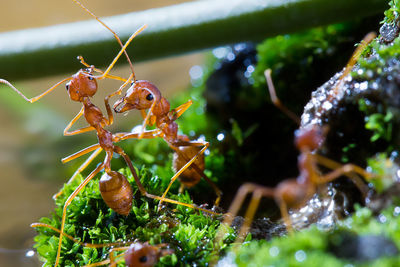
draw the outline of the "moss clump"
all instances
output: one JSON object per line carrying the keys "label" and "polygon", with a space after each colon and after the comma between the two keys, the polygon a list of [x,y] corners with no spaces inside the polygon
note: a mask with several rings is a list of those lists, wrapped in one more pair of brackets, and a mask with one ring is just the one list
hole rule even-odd
{"label": "moss clump", "polygon": [[[326,232],[313,227],[283,238],[276,238],[270,241],[253,241],[243,245],[236,254],[229,254],[239,266],[263,266],[267,263],[272,266],[362,266],[396,266],[400,259],[398,249],[400,246],[400,230],[397,225],[400,225],[400,218],[399,214],[400,208],[396,206],[386,209],[377,217],[373,216],[371,211],[367,208],[357,207],[355,213],[338,225],[335,231],[331,232]],[[380,236],[385,238],[379,240],[381,246],[387,246],[387,251],[382,253],[378,259],[348,259],[345,252],[338,252],[336,246],[342,243],[344,236],[355,238],[361,236],[373,237]],[[365,250],[372,249],[379,250],[373,242],[361,245]],[[350,252],[356,257],[357,252],[360,247],[354,246]]]}
{"label": "moss clump", "polygon": [[[65,228],[65,233],[85,242],[96,244],[115,242],[147,241],[151,244],[167,243],[170,248],[174,250],[174,254],[163,257],[157,266],[168,266],[175,265],[182,266],[205,265],[217,256],[212,243],[217,228],[220,222],[213,217],[185,207],[169,205],[161,211],[157,213],[157,203],[140,195],[131,174],[125,169],[119,170],[126,175],[134,190],[134,199],[131,213],[126,217],[117,214],[107,207],[101,198],[97,180],[92,180],[74,200],[68,208],[68,213]],[[82,246],[64,237],[63,239],[60,265],[65,266],[78,266],[101,261],[108,257],[109,248],[94,249]],[[39,235],[35,239],[36,243],[35,247],[46,266],[54,265],[58,243],[58,233],[46,228],[38,228]],[[76,181],[64,187],[64,193],[56,202],[57,207],[51,218],[42,218],[40,222],[49,224],[59,229],[62,213],[62,207],[67,197],[83,179],[79,177]],[[140,172],[141,181],[150,193],[160,195],[165,188],[162,184],[161,179],[148,169],[142,168]],[[186,193],[180,196],[171,194],[168,197],[191,204],[190,196]]]}

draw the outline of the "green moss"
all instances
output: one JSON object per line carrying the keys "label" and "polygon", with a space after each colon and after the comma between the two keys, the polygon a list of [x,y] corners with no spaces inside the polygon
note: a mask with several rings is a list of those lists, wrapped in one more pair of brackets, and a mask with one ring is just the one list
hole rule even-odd
{"label": "green moss", "polygon": [[[211,240],[214,238],[219,221],[214,218],[183,206],[171,205],[157,213],[157,202],[141,196],[129,171],[123,169],[119,170],[126,175],[134,190],[133,206],[130,215],[126,217],[118,215],[107,207],[101,197],[96,179],[92,180],[73,201],[68,208],[67,218],[65,226],[65,233],[79,239],[83,242],[98,244],[113,242],[127,242],[136,240],[153,244],[167,243],[175,251],[173,255],[169,255],[160,260],[158,266],[169,266],[177,264],[181,266],[206,265],[215,254]],[[104,260],[108,255],[109,248],[94,249],[80,246],[67,238],[63,238],[61,265],[66,266],[78,266]],[[46,228],[38,228],[39,235],[35,237],[36,245],[40,257],[45,263],[45,267],[54,264],[58,243],[58,233]],[[55,212],[51,218],[41,218],[41,222],[49,224],[59,229],[63,205],[67,197],[83,179],[80,177],[72,183],[64,187],[64,194],[57,199]],[[158,195],[165,189],[160,178],[148,169],[142,168],[140,172],[141,180],[149,192]],[[181,195],[170,194],[168,197],[191,204],[190,196],[186,193]]]}
{"label": "green moss", "polygon": [[399,214],[393,206],[385,210],[379,215],[379,219],[373,216],[369,209],[357,207],[356,212],[349,218],[340,223],[333,232],[328,232],[317,229],[317,227],[311,227],[307,229],[282,238],[276,238],[270,241],[253,241],[241,247],[239,251],[235,254],[227,254],[234,258],[236,263],[240,266],[265,266],[266,262],[270,266],[347,266],[396,266],[400,259],[400,255],[380,258],[376,260],[361,262],[354,261],[344,258],[340,258],[332,252],[331,244],[338,243],[338,238],[343,235],[358,235],[362,236],[371,235],[376,235],[383,236],[394,242],[398,249],[400,246],[400,219]]}

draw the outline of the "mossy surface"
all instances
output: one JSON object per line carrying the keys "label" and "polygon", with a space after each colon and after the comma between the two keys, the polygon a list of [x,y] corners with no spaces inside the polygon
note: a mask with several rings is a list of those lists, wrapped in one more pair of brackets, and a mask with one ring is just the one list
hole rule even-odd
{"label": "mossy surface", "polygon": [[[124,169],[119,170],[125,174],[134,189],[134,198],[132,210],[129,216],[125,217],[117,214],[107,207],[101,197],[98,187],[98,180],[92,180],[74,200],[69,207],[65,228],[65,233],[87,243],[100,244],[114,242],[121,242],[127,245],[131,242],[143,242],[148,241],[151,245],[165,243],[174,250],[174,254],[163,257],[157,266],[170,266],[174,265],[181,266],[205,265],[217,256],[211,241],[215,235],[220,221],[209,215],[200,213],[192,209],[181,206],[171,206],[157,213],[157,205],[153,200],[140,196],[131,174]],[[107,259],[109,248],[95,249],[82,246],[64,237],[63,240],[61,266],[79,266]],[[35,239],[38,252],[46,267],[54,264],[58,242],[58,234],[52,230],[38,227],[39,234]],[[40,222],[52,225],[59,230],[63,204],[67,198],[82,180],[79,176],[76,181],[64,187],[64,194],[56,200],[57,208],[51,218],[42,218]],[[148,169],[142,168],[140,172],[141,181],[151,194],[161,195],[165,188],[160,178]],[[190,196],[186,193],[179,196],[172,194],[168,197],[191,204]]]}

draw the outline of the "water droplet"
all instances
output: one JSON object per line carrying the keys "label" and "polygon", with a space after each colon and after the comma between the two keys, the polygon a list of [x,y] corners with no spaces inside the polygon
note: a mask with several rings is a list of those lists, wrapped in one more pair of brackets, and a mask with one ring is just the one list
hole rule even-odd
{"label": "water droplet", "polygon": [[217,136],[217,140],[220,141],[224,140],[225,136],[223,133],[219,133]]}
{"label": "water droplet", "polygon": [[330,101],[325,101],[322,106],[324,108],[322,109],[329,110],[333,107],[332,103],[328,102]]}
{"label": "water droplet", "polygon": [[381,213],[378,217],[378,221],[381,223],[385,223],[387,220],[386,216],[385,216],[382,214]]}
{"label": "water droplet", "polygon": [[368,87],[368,81],[363,81],[365,82],[360,83],[360,90],[362,91],[367,89]]}
{"label": "water droplet", "polygon": [[270,248],[269,251],[270,255],[273,257],[274,257],[278,256],[280,251],[278,247],[274,246]]}
{"label": "water droplet", "polygon": [[394,210],[393,215],[397,217],[400,213],[400,207],[398,206],[394,208]]}
{"label": "water droplet", "polygon": [[189,74],[191,78],[196,80],[201,78],[202,77],[204,73],[202,67],[198,65],[195,65],[191,67],[189,71]]}
{"label": "water droplet", "polygon": [[302,262],[306,259],[307,255],[306,254],[303,250],[300,250],[295,253],[295,258],[298,262]]}
{"label": "water droplet", "polygon": [[229,53],[228,53],[226,58],[230,61],[233,61],[235,58],[235,54],[231,52]]}
{"label": "water droplet", "polygon": [[26,257],[33,257],[35,253],[33,250],[28,250],[26,253]]}
{"label": "water droplet", "polygon": [[224,47],[221,47],[213,49],[212,54],[213,52],[213,54],[216,58],[221,59],[225,57],[226,57],[226,56],[231,50],[230,48]]}

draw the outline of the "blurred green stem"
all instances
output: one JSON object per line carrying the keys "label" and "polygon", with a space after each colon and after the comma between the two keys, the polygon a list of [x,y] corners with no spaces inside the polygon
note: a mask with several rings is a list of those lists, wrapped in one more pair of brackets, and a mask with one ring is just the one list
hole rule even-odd
{"label": "blurred green stem", "polygon": [[[137,29],[144,24],[149,24],[148,28],[133,41],[128,50],[134,62],[179,54],[244,41],[259,40],[267,37],[296,31],[315,26],[338,22],[382,12],[387,6],[387,0],[225,0],[206,0],[190,2],[178,5],[110,17],[103,20],[125,40]],[[0,77],[10,80],[23,79],[75,71],[81,67],[75,56],[82,55],[90,63],[102,68],[109,63],[116,54],[119,48],[112,34],[106,30],[95,20],[11,32],[0,34]]]}

